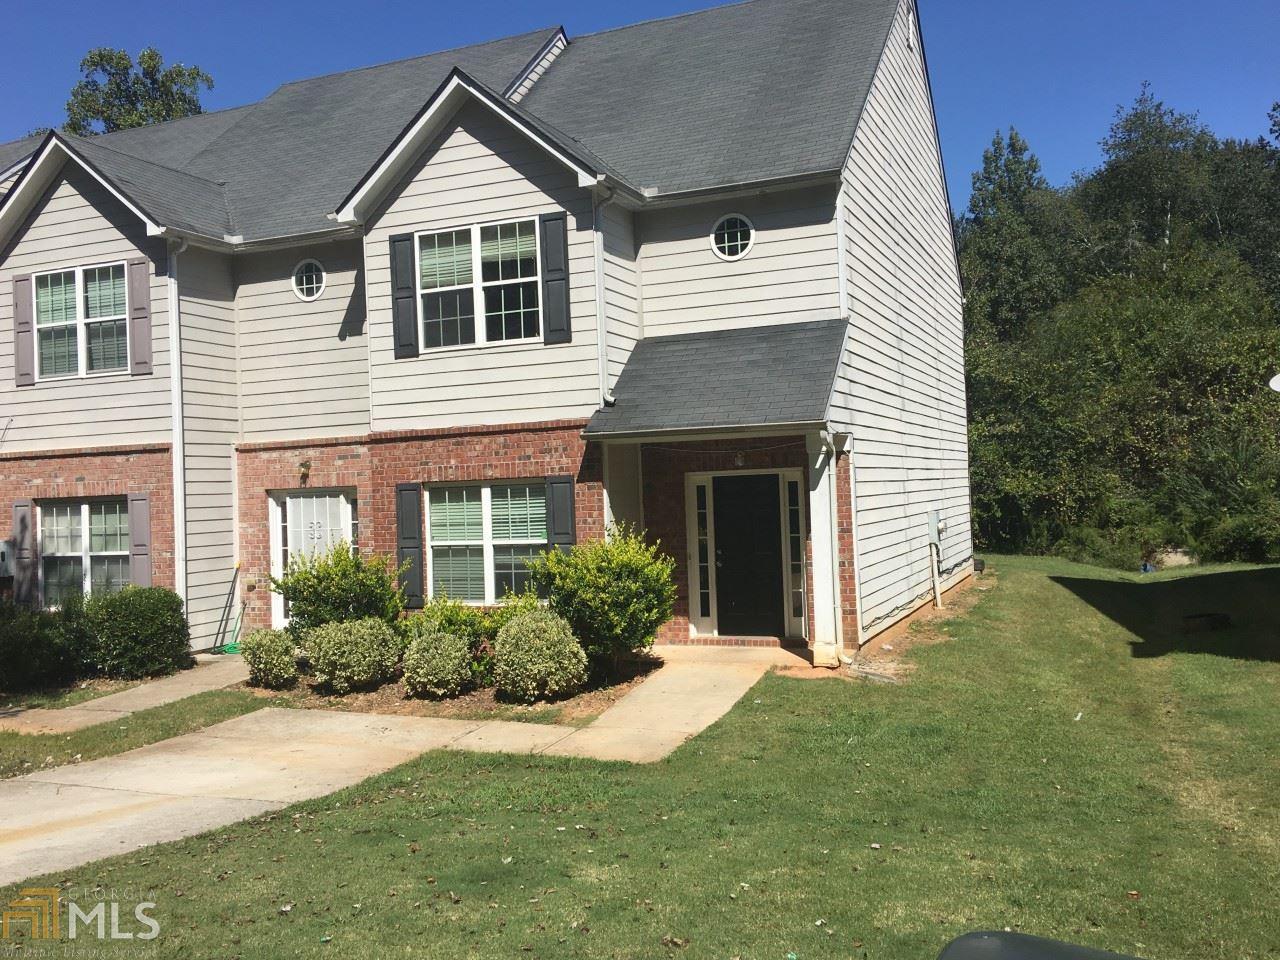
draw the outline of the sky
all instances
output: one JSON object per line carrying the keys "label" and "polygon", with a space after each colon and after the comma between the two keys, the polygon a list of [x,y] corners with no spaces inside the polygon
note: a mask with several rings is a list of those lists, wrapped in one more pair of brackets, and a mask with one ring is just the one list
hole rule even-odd
{"label": "sky", "polygon": [[[1220,136],[1257,137],[1267,131],[1266,110],[1280,98],[1280,13],[1274,0],[919,0],[949,185],[957,209],[967,202],[971,175],[996,130],[1015,125],[1030,142],[1052,184],[1062,184],[1099,162],[1098,144],[1119,105],[1131,103],[1146,80],[1156,95],[1179,110],[1194,111]],[[6,0],[6,33],[24,40],[8,44],[0,62],[0,143],[63,121],[66,96],[78,78],[77,61],[93,46],[123,47],[133,53],[152,43],[170,60],[199,65],[215,77],[216,87],[203,96],[206,110],[235,106],[259,99],[284,82],[463,45],[561,23],[573,35],[717,5],[707,0],[524,0],[470,0],[462,4],[327,0],[226,0],[119,5],[105,18],[99,2],[59,0],[57,29],[48,29],[49,1]]]}

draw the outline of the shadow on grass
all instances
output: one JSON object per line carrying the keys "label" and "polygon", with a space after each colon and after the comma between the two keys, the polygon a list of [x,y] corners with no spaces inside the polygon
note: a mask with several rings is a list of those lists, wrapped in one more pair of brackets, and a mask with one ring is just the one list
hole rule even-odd
{"label": "shadow on grass", "polygon": [[1187,576],[1175,579],[1140,582],[1061,576],[1051,578],[1138,638],[1130,642],[1134,657],[1158,657],[1174,652],[1189,652],[1260,661],[1280,662],[1280,567]]}

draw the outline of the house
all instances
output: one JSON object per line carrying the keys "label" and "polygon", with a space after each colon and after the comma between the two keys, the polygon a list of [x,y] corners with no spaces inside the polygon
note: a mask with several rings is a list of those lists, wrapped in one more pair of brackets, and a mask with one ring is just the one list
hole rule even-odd
{"label": "house", "polygon": [[170,586],[185,598],[197,647],[225,639],[241,608],[247,627],[283,621],[267,580],[292,555],[344,539],[412,563],[404,586],[411,606],[438,592],[482,605],[526,582],[525,559],[548,546],[604,536],[612,523],[636,524],[678,560],[679,608],[660,641],[807,642],[824,664],[894,624],[971,574],[961,293],[924,53],[913,0],[755,0],[575,38],[556,28],[285,85],[257,104],[88,139],[56,133],[0,147],[0,503],[13,511],[14,591],[22,601],[54,605],[69,591],[106,591],[127,582]]}

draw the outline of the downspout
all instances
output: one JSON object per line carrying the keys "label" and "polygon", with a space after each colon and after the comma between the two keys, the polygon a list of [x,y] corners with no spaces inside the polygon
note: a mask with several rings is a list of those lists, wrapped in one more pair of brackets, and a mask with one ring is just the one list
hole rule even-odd
{"label": "downspout", "polygon": [[187,599],[187,562],[184,405],[182,362],[181,316],[178,281],[178,258],[187,249],[188,241],[182,238],[169,250],[167,266],[167,292],[169,319],[170,379],[172,434],[171,450],[174,547],[174,581],[175,591],[185,604]]}
{"label": "downspout", "polygon": [[604,406],[609,398],[608,368],[607,311],[605,296],[603,219],[603,209],[612,202],[615,195],[613,189],[600,183],[593,193],[593,222],[597,347],[597,355],[599,390],[599,405]]}
{"label": "downspout", "polygon": [[829,433],[824,431],[823,443],[827,453],[827,468],[830,472],[829,481],[828,509],[831,534],[830,539],[833,585],[833,614],[837,659],[844,649],[843,628],[843,608],[840,573],[838,510],[838,450]]}

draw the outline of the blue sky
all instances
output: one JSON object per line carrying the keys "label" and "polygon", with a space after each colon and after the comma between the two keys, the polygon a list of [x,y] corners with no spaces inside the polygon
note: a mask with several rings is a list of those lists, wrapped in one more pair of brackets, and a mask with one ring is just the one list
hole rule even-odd
{"label": "blue sky", "polygon": [[[1146,79],[1158,95],[1179,109],[1196,110],[1219,135],[1253,137],[1266,132],[1266,110],[1280,95],[1280,18],[1273,0],[1056,0],[920,0],[949,180],[957,207],[966,203],[970,175],[996,128],[1015,124],[1028,138],[1054,184],[1098,162],[1098,144],[1117,105],[1130,102]],[[208,109],[238,105],[263,97],[282,82],[424,53],[562,22],[572,35],[715,5],[704,0],[543,0],[470,0],[463,4],[327,0],[277,2],[234,0],[122,5],[105,17],[100,3],[60,0],[57,29],[50,29],[48,1],[7,0],[6,33],[24,40],[8,44],[0,62],[0,141],[16,138],[41,125],[58,125],[80,56],[90,47],[104,45],[136,50],[152,42],[170,59],[201,65],[218,83],[204,99]]]}

